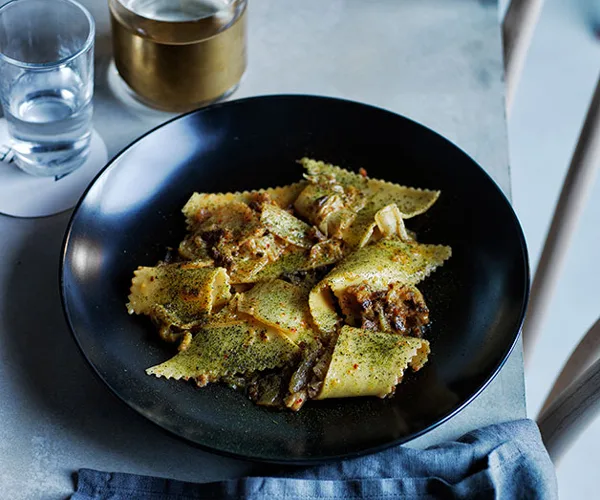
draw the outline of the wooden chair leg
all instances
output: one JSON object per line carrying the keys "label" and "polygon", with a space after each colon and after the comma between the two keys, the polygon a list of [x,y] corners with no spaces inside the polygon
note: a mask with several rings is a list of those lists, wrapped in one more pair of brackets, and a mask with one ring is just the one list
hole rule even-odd
{"label": "wooden chair leg", "polygon": [[506,112],[509,117],[515,93],[524,65],[526,57],[542,8],[543,0],[512,0],[505,16],[503,24],[503,34],[505,69],[506,103]]}
{"label": "wooden chair leg", "polygon": [[534,346],[538,338],[560,274],[562,270],[568,248],[580,217],[590,194],[596,172],[600,163],[600,79],[599,79],[568,171],[566,176],[537,268],[531,290],[531,297],[523,329],[523,336],[525,363],[528,364],[532,356]]}
{"label": "wooden chair leg", "polygon": [[587,427],[597,415],[600,410],[600,358],[576,381],[569,386],[543,413],[538,420],[538,425],[545,445],[555,466],[559,463],[560,459],[576,439]]}
{"label": "wooden chair leg", "polygon": [[539,415],[545,412],[548,408],[560,395],[567,387],[581,376],[600,356],[600,319],[598,319],[595,324],[591,327],[575,349],[565,364],[560,374],[556,379],[540,411]]}

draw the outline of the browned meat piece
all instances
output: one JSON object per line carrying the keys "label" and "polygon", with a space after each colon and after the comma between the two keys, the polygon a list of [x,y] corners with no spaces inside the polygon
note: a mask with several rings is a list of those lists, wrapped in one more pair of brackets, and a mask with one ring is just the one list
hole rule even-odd
{"label": "browned meat piece", "polygon": [[368,330],[399,333],[400,334],[420,337],[422,328],[429,323],[429,310],[421,293],[416,287],[394,283],[389,286],[387,290],[374,291],[364,284],[349,287],[345,292],[342,306],[343,310],[352,312],[355,325]]}
{"label": "browned meat piece", "polygon": [[250,200],[247,205],[253,210],[260,213],[264,204],[269,204],[277,206],[278,205],[274,202],[269,194],[265,192],[259,192],[252,194],[252,195]]}
{"label": "browned meat piece", "polygon": [[259,269],[269,262],[274,261],[279,257],[285,246],[285,242],[278,240],[276,236],[270,234],[260,222],[260,211],[265,204],[274,204],[267,193],[256,193],[249,205],[235,201],[223,206],[218,206],[210,210],[204,210],[199,212],[191,229],[192,233],[182,242],[179,249],[180,255],[191,260],[204,260],[218,266],[224,267],[231,273],[235,272],[241,266],[247,274]]}

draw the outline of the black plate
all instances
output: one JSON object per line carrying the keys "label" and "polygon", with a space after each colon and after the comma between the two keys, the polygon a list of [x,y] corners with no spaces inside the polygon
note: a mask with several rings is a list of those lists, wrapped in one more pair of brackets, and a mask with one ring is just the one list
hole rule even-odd
{"label": "black plate", "polygon": [[[87,360],[104,382],[128,405],[163,428],[209,450],[255,460],[303,463],[355,456],[409,440],[437,426],[468,404],[493,379],[513,348],[522,322],[528,296],[529,276],[525,239],[511,206],[490,177],[460,149],[427,128],[395,114],[359,103],[313,96],[268,96],[229,102],[184,115],[150,132],[123,151],[98,175],[74,211],[65,239],[61,272],[61,289],[65,313],[75,338]],[[127,316],[125,305],[133,270],[139,265],[153,265],[164,256],[166,246],[176,246],[185,230],[181,208],[193,191],[223,192],[281,185],[298,180],[303,171],[294,161],[305,155],[355,170],[365,166],[370,176],[417,187],[443,190],[440,199],[429,212],[408,222],[421,241],[452,245],[454,257],[421,285],[432,313],[430,361],[423,370],[407,379],[393,399],[360,398],[309,403],[300,413],[277,412],[254,406],[241,394],[219,385],[198,389],[191,384],[147,377],[143,369],[170,358],[173,348],[158,341],[152,325],[144,318]]]}

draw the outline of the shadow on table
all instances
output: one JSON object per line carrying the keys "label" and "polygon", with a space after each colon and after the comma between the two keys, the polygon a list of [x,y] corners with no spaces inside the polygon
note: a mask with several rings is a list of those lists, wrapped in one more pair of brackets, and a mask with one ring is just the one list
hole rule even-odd
{"label": "shadow on table", "polygon": [[63,214],[54,217],[27,222],[28,234],[19,250],[19,258],[9,277],[5,298],[4,330],[10,336],[6,340],[7,356],[14,364],[12,371],[18,382],[21,400],[19,404],[20,408],[38,411],[39,433],[56,443],[57,456],[52,457],[52,465],[65,472],[84,467],[159,475],[198,481],[213,480],[250,471],[250,464],[205,453],[165,433],[124,405],[94,376],[81,355],[69,331],[63,315],[58,284],[58,267],[63,234],[70,214]]}

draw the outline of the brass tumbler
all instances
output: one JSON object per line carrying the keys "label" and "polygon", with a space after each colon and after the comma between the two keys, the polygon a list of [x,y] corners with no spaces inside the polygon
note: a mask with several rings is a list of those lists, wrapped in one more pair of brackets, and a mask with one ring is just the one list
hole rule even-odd
{"label": "brass tumbler", "polygon": [[236,89],[246,68],[246,0],[213,0],[207,3],[215,10],[201,10],[197,5],[207,0],[166,0],[168,7],[161,12],[154,4],[160,4],[160,0],[109,0],[112,28],[114,58],[117,70],[126,83],[142,102],[159,109],[176,112],[184,112],[215,101],[228,95]]}

